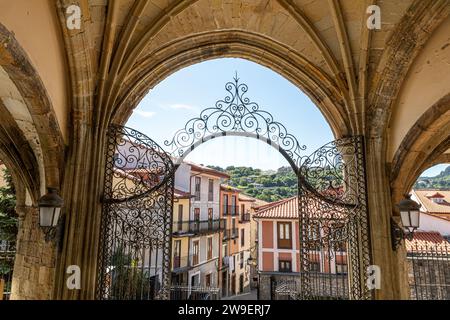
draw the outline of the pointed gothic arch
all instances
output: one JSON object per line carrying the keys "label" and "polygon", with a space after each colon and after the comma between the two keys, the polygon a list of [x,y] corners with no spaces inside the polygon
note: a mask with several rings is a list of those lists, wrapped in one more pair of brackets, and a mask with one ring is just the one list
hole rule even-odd
{"label": "pointed gothic arch", "polygon": [[[320,292],[322,284],[318,284],[315,273],[310,269],[311,258],[317,250],[326,250],[330,259],[342,245],[346,247],[349,275],[346,279],[346,288],[335,297],[355,299],[369,299],[371,294],[366,285],[367,275],[360,270],[366,270],[370,263],[370,251],[364,161],[364,139],[360,136],[344,138],[328,143],[308,156],[304,145],[268,112],[247,97],[248,85],[240,83],[237,76],[225,85],[227,96],[216,102],[214,106],[203,110],[199,116],[187,121],[185,126],[176,132],[171,140],[166,140],[163,148],[141,133],[129,128],[113,125],[109,129],[102,224],[101,247],[97,295],[99,299],[155,298],[170,299],[169,276],[170,272],[173,194],[176,169],[187,155],[200,145],[218,137],[229,136],[243,136],[262,140],[276,149],[286,158],[298,178],[298,188],[301,282],[296,297],[304,299],[321,298],[325,294]],[[118,267],[113,263],[118,249],[122,255],[130,255],[143,270],[149,268],[141,276],[146,274],[149,290],[140,295],[133,290],[116,288],[125,280],[116,275]],[[129,266],[125,269],[125,279],[134,278],[134,269]],[[320,227],[320,237],[311,236],[311,228]],[[160,257],[161,268],[152,269]],[[326,297],[333,297],[333,292],[326,292]],[[157,252],[153,258],[152,252]]]}

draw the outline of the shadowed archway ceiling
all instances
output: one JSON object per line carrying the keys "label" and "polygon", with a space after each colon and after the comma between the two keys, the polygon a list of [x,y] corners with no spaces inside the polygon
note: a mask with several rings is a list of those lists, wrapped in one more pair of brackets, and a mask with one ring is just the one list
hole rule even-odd
{"label": "shadowed archway ceiling", "polygon": [[[199,47],[196,42],[199,35],[220,31],[227,32],[231,38],[239,31],[265,38],[269,42],[254,50],[258,52],[263,62],[268,50],[276,45],[282,46],[286,56],[296,56],[303,60],[306,77],[292,81],[311,96],[316,88],[310,84],[318,81],[323,92],[327,92],[323,98],[314,100],[324,113],[341,114],[346,128],[334,128],[338,135],[360,132],[365,130],[368,97],[371,85],[376,86],[377,75],[389,61],[384,55],[389,40],[402,20],[421,19],[432,29],[448,14],[448,1],[378,1],[382,14],[382,29],[372,33],[366,26],[367,8],[373,1],[362,1],[305,0],[301,1],[279,0],[229,1],[212,0],[184,1],[116,1],[100,2],[79,1],[83,14],[83,31],[65,31],[69,47],[69,56],[77,73],[77,81],[89,81],[96,74],[99,81],[95,83],[97,104],[104,108],[101,121],[109,122],[114,113],[124,114],[116,108],[132,108],[136,103],[126,106],[127,102],[119,98],[125,95],[140,97],[156,82],[143,76],[152,72],[148,67],[148,63],[156,59],[177,59],[176,49],[187,42],[191,48]],[[178,57],[181,66],[195,63],[213,56],[214,50],[209,48],[195,59],[189,60],[187,56]],[[278,68],[279,61],[274,57],[269,57],[263,63],[276,70],[290,79],[294,78]],[[72,1],[59,0],[62,20],[64,10]],[[255,43],[251,40],[239,39],[240,45],[251,47]],[[227,48],[223,48],[222,56],[240,56],[239,52],[227,52]],[[329,100],[333,104],[334,112],[329,111],[330,107],[324,107],[321,100]],[[430,17],[415,17],[426,10],[437,15]],[[173,66],[171,70],[160,71],[166,75],[180,67]]]}

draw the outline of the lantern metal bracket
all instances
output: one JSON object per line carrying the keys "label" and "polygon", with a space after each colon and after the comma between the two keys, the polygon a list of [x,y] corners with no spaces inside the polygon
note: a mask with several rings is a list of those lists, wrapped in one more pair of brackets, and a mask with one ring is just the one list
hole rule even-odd
{"label": "lantern metal bracket", "polygon": [[56,242],[59,247],[59,249],[61,249],[61,245],[63,238],[64,234],[65,216],[63,215],[59,218],[57,226],[51,227],[40,227],[42,230],[44,234],[44,238],[46,243],[51,242]]}
{"label": "lantern metal bracket", "polygon": [[412,240],[413,238],[414,231],[406,232],[404,230],[395,220],[395,219],[391,217],[391,235],[392,247],[393,251],[396,251],[397,249],[401,244],[402,240],[409,239],[407,240]]}
{"label": "lantern metal bracket", "polygon": [[55,240],[57,232],[57,227],[41,227],[41,228],[43,231],[45,238],[45,242],[49,242]]}

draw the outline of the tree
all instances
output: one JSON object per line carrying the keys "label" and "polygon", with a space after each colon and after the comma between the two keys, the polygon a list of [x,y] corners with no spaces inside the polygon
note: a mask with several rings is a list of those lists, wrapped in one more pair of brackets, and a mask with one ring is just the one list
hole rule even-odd
{"label": "tree", "polygon": [[7,240],[14,240],[16,237],[18,229],[18,221],[17,216],[15,210],[16,202],[15,189],[13,184],[11,175],[7,169],[4,169],[2,173],[6,184],[0,187],[0,239]]}
{"label": "tree", "polygon": [[[10,173],[5,168],[1,173],[5,182],[5,186],[0,186],[0,240],[6,240],[8,241],[15,240],[18,229],[18,221],[15,210],[16,201],[15,190]],[[14,254],[14,243],[6,243],[7,250],[3,253],[7,259],[0,259],[0,279],[6,278],[12,273],[14,261],[11,257],[9,259],[10,253]],[[5,289],[9,291],[10,287]]]}

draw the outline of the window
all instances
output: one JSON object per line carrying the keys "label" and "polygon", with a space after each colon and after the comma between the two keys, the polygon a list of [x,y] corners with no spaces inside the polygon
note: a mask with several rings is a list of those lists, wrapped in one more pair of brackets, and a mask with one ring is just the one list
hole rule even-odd
{"label": "window", "polygon": [[228,196],[226,193],[223,198],[223,214],[226,215],[228,214]]}
{"label": "window", "polygon": [[180,204],[178,206],[178,231],[181,231],[182,230],[183,214],[183,206],[184,205]]}
{"label": "window", "polygon": [[174,245],[174,258],[173,267],[175,268],[179,268],[181,263],[181,240],[175,240]]}
{"label": "window", "polygon": [[211,223],[213,219],[213,208],[208,208],[208,219]]}
{"label": "window", "polygon": [[207,274],[205,277],[205,283],[206,287],[211,287],[211,274]]}
{"label": "window", "polygon": [[201,177],[195,177],[195,201],[200,201],[201,184]]}
{"label": "window", "polygon": [[444,203],[444,199],[442,198],[431,198],[434,203],[439,203],[437,204]]}
{"label": "window", "polygon": [[347,274],[348,272],[348,268],[347,264],[336,264],[336,273],[339,274]]}
{"label": "window", "polygon": [[231,214],[234,215],[238,212],[235,211],[237,211],[236,208],[237,210],[236,203],[236,196],[233,195],[231,199],[232,200],[231,203],[232,201],[231,206]]}
{"label": "window", "polygon": [[245,229],[243,228],[241,228],[241,247],[245,246]]}
{"label": "window", "polygon": [[199,241],[197,240],[195,241],[193,241],[193,254],[192,261],[193,265],[195,265],[199,264]]}
{"label": "window", "polygon": [[320,272],[320,266],[319,262],[310,262],[310,271],[313,272]]}
{"label": "window", "polygon": [[320,226],[316,224],[316,225],[313,224],[308,226],[308,230],[309,234],[308,235],[310,240],[316,240],[320,238]]}
{"label": "window", "polygon": [[212,259],[213,243],[213,239],[214,238],[211,237],[207,238],[207,260],[211,260]]}
{"label": "window", "polygon": [[292,265],[290,260],[279,260],[279,272],[292,272]]}
{"label": "window", "polygon": [[244,252],[242,252],[244,251],[240,252],[240,268],[243,269],[244,267]]}
{"label": "window", "polygon": [[214,181],[213,179],[209,179],[208,182],[208,201],[214,201],[213,193]]}
{"label": "window", "polygon": [[292,247],[292,232],[291,223],[289,222],[278,222],[278,248],[287,249],[291,249]]}
{"label": "window", "polygon": [[200,220],[200,208],[194,208],[194,220],[197,222],[201,221]]}
{"label": "window", "polygon": [[233,238],[233,244],[236,244],[236,239],[238,236],[236,225],[236,218],[232,218],[232,229],[230,231],[231,238]]}
{"label": "window", "polygon": [[222,246],[222,257],[226,257],[228,254],[228,244],[226,243],[225,242]]}

